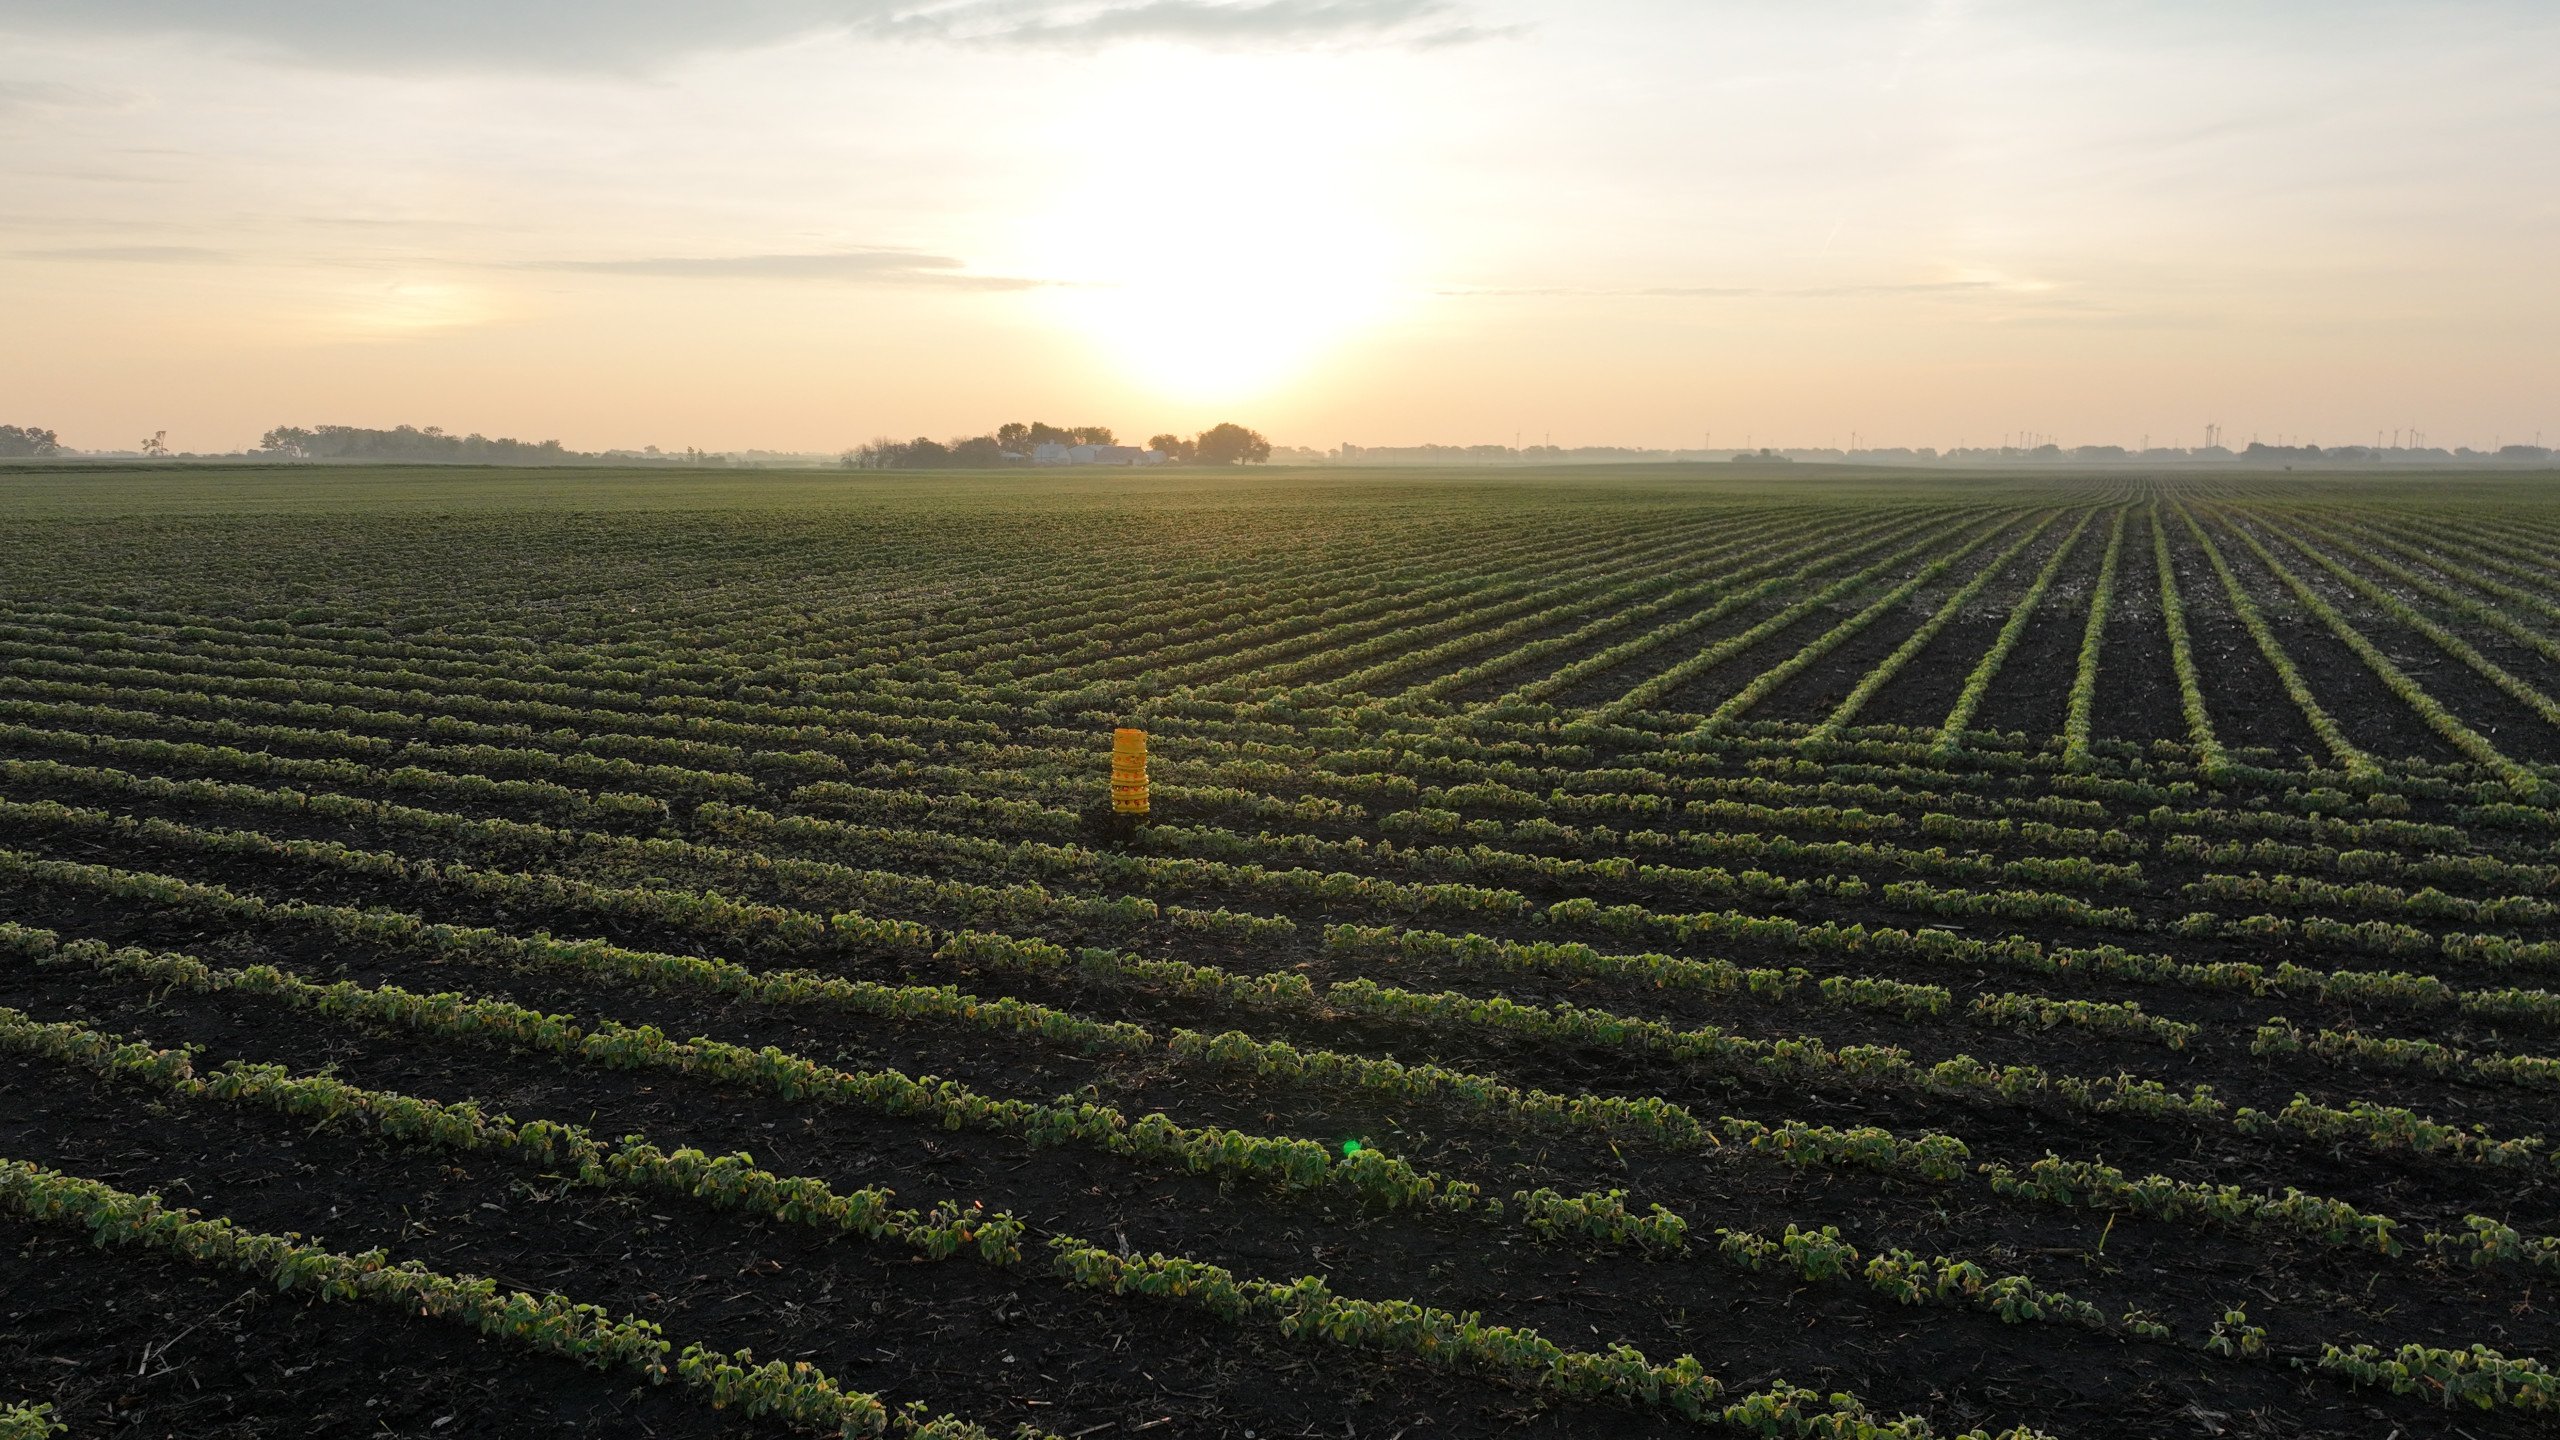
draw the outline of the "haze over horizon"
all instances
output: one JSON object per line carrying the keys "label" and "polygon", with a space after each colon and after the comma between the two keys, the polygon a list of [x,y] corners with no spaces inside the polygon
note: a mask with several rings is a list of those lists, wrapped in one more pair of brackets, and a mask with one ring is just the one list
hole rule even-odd
{"label": "haze over horizon", "polygon": [[1513,0],[780,0],[360,8],[303,0],[210,7],[157,0],[0,0],[0,294],[15,342],[0,361],[0,422],[54,426],[72,447],[119,449],[158,429],[180,450],[238,449],[273,424],[428,424],[601,447],[832,449],[878,434],[971,434],[1014,416],[1186,431],[1233,418],[1292,445],[1502,442],[1655,445],[1985,445],[2024,429],[2074,442],[2197,444],[2213,420],[2227,439],[2360,444],[2403,424],[2474,447],[2560,435],[2560,188],[2559,8],[2516,0],[2064,6],[1934,0],[1791,6],[1616,0],[1569,6]]}

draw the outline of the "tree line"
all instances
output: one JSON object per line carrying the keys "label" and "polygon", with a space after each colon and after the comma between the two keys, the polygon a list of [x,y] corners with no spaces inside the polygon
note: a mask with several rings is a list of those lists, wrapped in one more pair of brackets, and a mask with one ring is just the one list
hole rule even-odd
{"label": "tree line", "polygon": [[509,464],[552,464],[602,458],[566,450],[557,439],[532,442],[507,437],[491,438],[480,434],[450,435],[439,426],[417,427],[404,424],[388,430],[342,425],[272,428],[260,441],[261,452],[289,458],[322,460],[427,461]]}
{"label": "tree line", "polygon": [[[558,440],[526,441],[514,438],[448,434],[442,427],[402,425],[387,429],[346,425],[280,426],[264,432],[257,449],[267,457],[296,460],[510,464],[605,463],[618,457],[568,450]],[[884,437],[843,453],[839,463],[851,469],[997,468],[1025,464],[1043,444],[1111,446],[1118,443],[1113,428],[1101,425],[1057,426],[1036,422],[1007,422],[988,434],[936,441],[924,436],[901,442]],[[1226,465],[1268,462],[1273,446],[1261,433],[1228,421],[1188,437],[1168,431],[1151,436],[1146,445],[1173,463]],[[53,457],[64,453],[54,429],[0,424],[0,459]],[[167,447],[157,435],[142,443],[145,454],[167,454]],[[685,452],[691,463],[718,463],[725,458]]]}
{"label": "tree line", "polygon": [[50,429],[12,425],[0,425],[0,458],[42,458],[58,455],[61,451],[56,432]]}
{"label": "tree line", "polygon": [[[1110,446],[1118,443],[1114,429],[1101,425],[1057,426],[1036,422],[1008,422],[985,434],[938,441],[922,436],[904,442],[884,436],[843,453],[838,463],[852,469],[999,468],[1027,464],[1039,446],[1044,444]],[[1271,443],[1258,432],[1228,421],[1187,437],[1169,431],[1151,436],[1146,447],[1162,454],[1171,463],[1212,464],[1264,463],[1271,457]]]}

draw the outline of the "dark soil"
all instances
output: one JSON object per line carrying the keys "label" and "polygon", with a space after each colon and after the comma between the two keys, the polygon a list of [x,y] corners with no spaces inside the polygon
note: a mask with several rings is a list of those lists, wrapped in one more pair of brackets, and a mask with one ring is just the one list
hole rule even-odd
{"label": "dark soil", "polygon": [[[1992,681],[1971,723],[1974,729],[2039,736],[2060,734],[2067,718],[2069,694],[2106,545],[2109,514],[2095,516],[2039,604],[1997,677]],[[2120,553],[2114,611],[2121,614],[2126,597],[2123,575],[2125,560]],[[2093,707],[2093,732],[2113,736],[2098,721],[2108,717],[2104,704]],[[2100,668],[2101,686],[2118,671],[2111,654]],[[2174,704],[2168,714],[2174,728],[2155,734],[2176,737]],[[1947,703],[1952,704],[1956,688],[1949,689]],[[2111,632],[2105,643],[2114,644],[2118,637]]]}
{"label": "dark soil", "polygon": [[[388,1244],[406,1258],[651,1315],[679,1338],[702,1334],[817,1363],[841,1380],[990,1420],[1031,1419],[1060,1434],[1105,1422],[1130,1428],[1166,1413],[1205,1433],[1332,1433],[1340,1419],[1514,1425],[1536,1414],[1536,1434],[1618,1433],[1670,1423],[1543,1407],[1428,1371],[1245,1338],[1172,1309],[1080,1297],[1040,1278],[961,1261],[922,1266],[887,1247],[815,1240],[789,1227],[710,1213],[674,1199],[569,1190],[503,1161],[399,1151],[211,1101],[166,1115],[137,1091],[9,1087],[21,1098],[0,1138],[8,1152],[136,1189],[162,1188],[257,1228],[308,1227],[338,1249]],[[2264,1407],[2339,1425],[2368,1407],[2257,1367],[2233,1367],[1980,1318],[1900,1310],[1848,1289],[1774,1284],[1703,1261],[1669,1266],[1477,1240],[1469,1274],[1443,1274],[1431,1261],[1469,1233],[1365,1217],[1310,1207],[1129,1173],[1123,1165],[915,1131],[712,1088],[292,1020],[235,1002],[143,995],[67,973],[8,993],[8,1003],[249,1056],[329,1063],[352,1082],[433,1095],[465,1063],[484,1102],[520,1115],[575,1115],[608,1134],[640,1129],[661,1143],[754,1149],[766,1165],[852,1184],[894,1182],[910,1197],[967,1196],[1085,1236],[1283,1275],[1312,1255],[1344,1293],[1395,1295],[1435,1282],[1458,1303],[1490,1305],[1562,1337],[1591,1324],[1657,1351],[1694,1349],[1730,1376],[1770,1369],[1954,1418],[1993,1418],[2003,1406],[2075,1418],[2074,1433],[2122,1434],[2097,1411],[2133,1377],[2182,1403],[2228,1403],[2262,1384]],[[1876,1182],[1793,1180],[1779,1173],[1753,1184],[1773,1212],[1923,1245],[1989,1244],[2100,1303],[2155,1262],[2195,1270],[2196,1236],[2132,1222],[2113,1226],[2100,1262],[2087,1221],[1956,1211]],[[2260,1323],[2356,1324],[2334,1301],[2369,1265],[2314,1253],[2254,1309]],[[2450,1293],[2439,1325],[2416,1324],[2404,1289],[2390,1333],[2454,1340],[2467,1305]],[[2268,1281],[2246,1244],[2204,1246],[2233,1282],[2261,1291]],[[945,1361],[919,1370],[894,1337],[927,1337]],[[1025,1410],[1006,1380],[1039,1375],[1042,1405]],[[1806,1329],[1770,1331],[1765,1307],[1805,1311]],[[1680,1295],[1702,1284],[1718,1296],[1713,1318]],[[1899,1380],[1912,1372],[1939,1377],[1925,1393]],[[1635,1174],[1640,1193],[1684,1194]]]}
{"label": "dark soil", "polygon": [[[2208,717],[2225,747],[2267,749],[2284,765],[2337,765],[2337,761],[2320,741],[2231,603],[2221,578],[2176,517],[2164,514],[2158,522],[2166,530],[2173,568]],[[2154,597],[2158,594],[2157,565],[2146,535],[2138,574],[2146,580]],[[2301,655],[2290,643],[2285,647],[2297,666],[2305,664]],[[2133,536],[2129,527],[2127,560],[2131,559]],[[2177,701],[2173,672],[2171,701]],[[2247,573],[2233,561],[2235,575]],[[2285,639],[2282,627],[2275,627],[2280,640]]]}
{"label": "dark soil", "polygon": [[[715,1437],[786,1434],[784,1426],[747,1424],[694,1401],[675,1387],[650,1387],[630,1373],[603,1373],[451,1326],[356,1303],[323,1304],[246,1277],[139,1250],[99,1251],[81,1232],[0,1218],[0,1395],[19,1403],[49,1403],[75,1436],[183,1436],[205,1440],[265,1440],[276,1435],[445,1437],[525,1435]],[[0,1088],[16,1104],[28,1100],[35,1076],[10,1064]],[[23,1122],[9,1126],[12,1155],[28,1155]],[[167,1183],[167,1174],[146,1169],[129,1176],[136,1184]]]}
{"label": "dark soil", "polygon": [[[320,757],[348,752],[317,732],[507,743],[443,773],[547,774],[551,755],[724,756],[781,815],[831,813],[793,789],[810,775],[1065,806],[1090,739],[1147,714],[1173,771],[1236,777],[1114,851],[1234,850],[1235,863],[1518,891],[1529,910],[1341,885],[1296,892],[1211,866],[1128,874],[1013,845],[1054,831],[989,805],[948,823],[1003,846],[968,851],[911,820],[752,844],[714,836],[694,782],[639,771],[571,786],[659,795],[667,811],[599,824],[739,851],[608,852],[551,836],[461,837],[423,817],[315,818],[284,787],[555,826],[585,803],[557,789],[441,797],[391,770],[287,781],[239,752],[88,753],[74,721],[13,710],[0,755],[261,787],[261,797],[158,793],[12,764],[4,796],[387,853],[401,864],[261,857],[12,811],[0,847],[291,899],[1034,1001],[1082,1015],[1447,1069],[1566,1097],[1662,1101],[1692,1114],[1953,1136],[1977,1165],[2066,1157],[2262,1195],[2292,1187],[2395,1217],[2411,1252],[2395,1259],[2291,1235],[2004,1198],[1977,1173],[1931,1182],[1521,1114],[1516,1097],[1285,1079],[1153,1050],[1105,1054],[961,1020],[888,1020],[832,1002],[774,1005],[336,936],[313,922],[122,899],[73,880],[0,890],[0,920],[313,978],[451,992],[956,1082],[999,1100],[1079,1099],[1198,1126],[1369,1147],[1511,1203],[1509,1215],[1386,1208],[1333,1188],[1305,1191],[685,1075],[328,1019],[243,993],[159,989],[85,964],[0,961],[0,1007],[235,1059],[716,1153],[746,1151],[775,1172],[1011,1211],[1032,1228],[1019,1264],[940,1260],[663,1194],[583,1187],[513,1158],[435,1149],[0,1056],[0,1151],[231,1218],[643,1315],[674,1339],[817,1363],[845,1385],[1054,1436],[1590,1437],[1693,1432],[1669,1412],[1547,1397],[1510,1378],[1229,1322],[1177,1301],[1079,1291],[1050,1270],[1050,1236],[1483,1314],[1573,1347],[1694,1356],[1738,1394],[1784,1379],[1956,1430],[2023,1423],[2064,1436],[2507,1437],[2547,1433],[2548,1415],[2445,1410],[2301,1369],[2332,1342],[2560,1352],[2545,1270],[2454,1264],[2421,1239],[2477,1215],[2560,1234],[2560,1171],[2028,1100],[1952,1099],[1919,1085],[1606,1040],[1536,1039],[1486,1023],[1220,1001],[1065,966],[1030,970],[560,896],[489,902],[439,868],[454,863],[1027,935],[1230,970],[1588,1009],[1746,1038],[2209,1088],[2229,1106],[2376,1103],[2501,1137],[2555,1138],[2550,1090],[2462,1072],[2253,1052],[2269,1020],[2533,1057],[2560,1049],[2551,1023],[2234,988],[2049,972],[2057,949],[2108,945],[2182,960],[2433,974],[2462,989],[2549,988],[2555,965],[2437,953],[2450,931],[2549,941],[2560,925],[2416,920],[2374,897],[2324,899],[2284,913],[2411,925],[2405,944],[2189,938],[2177,922],[2293,903],[2189,895],[2209,874],[2288,873],[2339,883],[2450,853],[2551,866],[2560,828],[2466,811],[2480,777],[2224,530],[2223,550],[2312,688],[2410,796],[2350,793],[2174,512],[2168,528],[2211,715],[2226,745],[2289,776],[2196,777],[2169,661],[2145,508],[2127,525],[2094,713],[2100,792],[2053,768],[2108,517],[2086,530],[1976,714],[1979,746],[1943,763],[1913,759],[2070,521],[2026,549],[1824,749],[1795,743],[2005,542],[1998,537],[1792,678],[1721,738],[1575,723],[1602,704],[1926,533],[1942,552],[1998,517],[2174,491],[2114,475],[2038,492],[2015,480],[1896,511],[1704,500],[1588,476],[1527,508],[1515,482],[1330,479],[1284,507],[1221,475],[1149,508],[1098,491],[1041,514],[632,514],[1,521],[0,695],[128,707],[116,733]],[[307,1297],[46,1224],[0,1218],[0,1400],[52,1400],[79,1435],[771,1435],[674,1387],[591,1371],[414,1316]],[[1795,547],[1835,522],[1896,537],[1797,582],[1502,719],[1464,710],[1577,658],[1553,655],[1450,695],[1453,713],[1330,706],[1320,685],[1392,656],[1343,649],[1414,624],[1482,613],[1482,588],[1523,581],[1551,604],[1766,530]],[[1730,1262],[1715,1233],[1793,1226],[1979,1265],[2174,1330],[2173,1343],[1891,1300],[1865,1283]],[[1348,956],[1323,937],[1339,921],[1943,987],[1948,1011],[1918,1020],[1802,990],[1782,1000],[1467,960]],[[2524,760],[2560,758],[2560,730],[2325,574],[2295,566],[2432,695]],[[844,873],[739,862],[801,859],[1289,920],[1251,940],[1034,903],[998,919],[948,896],[880,901]],[[1665,1258],[1521,1224],[1517,1196],[1538,1186],[1667,1206],[1690,1222],[1686,1252]],[[2454,826],[2231,863],[2170,858],[2162,830],[2230,839],[2263,811]],[[1655,708],[1695,717],[1892,588],[1889,574],[1695,676]],[[2199,1027],[2182,1047],[2073,1024],[1991,1024],[1968,1007],[2007,994],[2124,1005]],[[1872,928],[1852,945],[1670,940],[1673,916],[1721,910]],[[2130,912],[2023,922],[1882,890],[1915,877],[1969,896],[2036,890]],[[1762,775],[1820,796],[1722,833],[1717,813],[1641,807]],[[1589,622],[1531,608],[1521,632],[1415,667],[1397,690]],[[1947,960],[1873,952],[1881,928],[2036,943]],[[2444,620],[2547,694],[2560,666],[2470,620]],[[2230,1308],[2267,1330],[2269,1358],[2215,1357],[2200,1342]],[[1711,596],[1579,641],[1584,655],[1714,609]],[[1356,800],[1325,818],[1264,824],[1259,797]],[[2058,873],[2094,831],[2138,876]],[[2501,899],[2508,882],[2474,873],[2430,882],[2465,900]],[[1275,656],[1237,633],[1284,613],[1301,621]],[[1528,918],[1569,898],[1651,913]],[[2172,785],[2203,818],[2147,819]],[[1789,851],[1785,838],[1886,847]]]}

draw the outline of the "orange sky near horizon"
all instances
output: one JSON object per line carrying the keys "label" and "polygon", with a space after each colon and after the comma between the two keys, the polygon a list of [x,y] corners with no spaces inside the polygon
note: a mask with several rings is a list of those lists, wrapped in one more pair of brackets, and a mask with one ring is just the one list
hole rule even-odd
{"label": "orange sky near horizon", "polygon": [[422,10],[263,0],[212,9],[180,0],[0,0],[0,308],[0,422],[50,426],[77,448],[121,449],[160,429],[179,450],[236,449],[275,424],[421,424],[602,447],[831,451],[882,434],[975,434],[1009,418],[1113,424],[1126,437],[1238,419],[1292,445],[1449,443],[1985,445],[2030,430],[2071,443],[2194,444],[2218,421],[2228,442],[2361,443],[2410,425],[2442,445],[2560,439],[2560,89],[2550,79],[2560,8],[2524,2],[2051,5],[1955,0],[1784,5],[1713,0],[758,0],[712,11],[663,0],[462,1]]}

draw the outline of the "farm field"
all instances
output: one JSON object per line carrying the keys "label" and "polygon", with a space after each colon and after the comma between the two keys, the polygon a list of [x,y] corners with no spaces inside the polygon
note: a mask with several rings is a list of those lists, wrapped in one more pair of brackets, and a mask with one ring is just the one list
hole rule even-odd
{"label": "farm field", "polygon": [[[1069,1437],[2539,1436],[2560,1420],[2560,668],[2560,509],[2547,476],[1975,476],[1668,467],[1541,472],[893,476],[373,470],[0,471],[0,1398],[0,1436],[41,1403],[76,1435],[1013,1435]],[[1124,847],[1099,822],[1115,725],[1149,732],[1154,821]]]}

